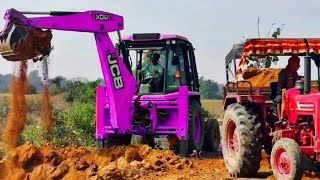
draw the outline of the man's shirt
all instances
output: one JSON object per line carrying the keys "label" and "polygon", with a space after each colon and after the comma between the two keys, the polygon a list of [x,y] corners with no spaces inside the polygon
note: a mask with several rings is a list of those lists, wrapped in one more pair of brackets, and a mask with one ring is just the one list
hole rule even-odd
{"label": "man's shirt", "polygon": [[[295,86],[295,82],[298,80],[299,76],[297,72],[295,72],[291,73],[291,77],[288,72],[289,71],[288,68],[284,68],[286,69],[282,69],[279,73],[278,80],[278,94],[280,94],[281,96],[282,89],[286,89],[293,88]],[[289,80],[290,78],[294,78],[290,80]],[[288,82],[292,81],[291,82],[291,83]]]}
{"label": "man's shirt", "polygon": [[[145,65],[142,69],[142,70],[145,74],[145,79],[149,79],[154,77],[155,78],[160,78],[163,73],[163,68],[160,64],[154,65],[151,63],[149,63]],[[157,72],[159,73],[155,74],[155,70],[159,71]]]}

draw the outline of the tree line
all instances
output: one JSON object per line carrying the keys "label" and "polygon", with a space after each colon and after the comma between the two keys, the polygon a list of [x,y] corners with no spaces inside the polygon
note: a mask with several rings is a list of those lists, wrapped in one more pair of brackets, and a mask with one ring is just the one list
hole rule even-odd
{"label": "tree line", "polygon": [[[62,92],[70,91],[74,91],[76,84],[80,82],[89,82],[88,79],[81,77],[74,78],[72,79],[68,79],[62,76],[56,76],[56,77],[49,79],[50,90],[51,94],[58,94]],[[211,79],[207,79],[204,77],[200,77],[199,81],[200,87],[201,99],[222,99],[222,90],[223,84],[220,84]],[[42,79],[39,75],[38,70],[32,70],[28,75],[28,86],[26,94],[34,94],[41,93],[43,90]],[[5,93],[9,91],[10,87],[10,83],[13,76],[12,74],[6,74],[4,75],[0,74],[0,92]],[[103,80],[98,78],[99,83],[103,85]]]}

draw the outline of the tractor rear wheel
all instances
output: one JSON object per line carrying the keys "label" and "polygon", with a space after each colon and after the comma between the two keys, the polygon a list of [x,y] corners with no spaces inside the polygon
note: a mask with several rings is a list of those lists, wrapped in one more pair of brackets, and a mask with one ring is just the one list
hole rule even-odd
{"label": "tractor rear wheel", "polygon": [[188,113],[188,141],[180,141],[179,144],[179,149],[178,151],[180,156],[184,156],[185,158],[189,154],[193,152],[193,150],[199,151],[202,149],[204,138],[204,119],[202,115],[202,111],[201,106],[199,101],[194,100],[190,100],[189,102]]}
{"label": "tractor rear wheel", "polygon": [[211,152],[215,152],[218,150],[220,143],[220,133],[219,124],[217,120],[213,118],[209,118],[205,123],[204,138],[204,146],[203,148],[207,151]]}
{"label": "tractor rear wheel", "polygon": [[302,154],[298,145],[293,139],[285,138],[283,138],[276,141],[272,149],[271,156],[271,164],[274,177],[277,179],[299,180],[303,177],[302,176],[304,171],[304,167]]}
{"label": "tractor rear wheel", "polygon": [[257,114],[255,111],[255,105],[242,105],[234,103],[228,106],[224,116],[223,122],[222,133],[222,151],[226,167],[228,171],[232,176],[241,177],[254,177],[257,173],[260,167],[262,145],[261,144],[261,132],[260,127],[261,125],[257,118]]}
{"label": "tractor rear wheel", "polygon": [[124,135],[116,134],[112,134],[105,140],[104,145],[107,148],[109,148],[113,146],[128,145],[130,145],[131,141],[131,139],[132,135]]}

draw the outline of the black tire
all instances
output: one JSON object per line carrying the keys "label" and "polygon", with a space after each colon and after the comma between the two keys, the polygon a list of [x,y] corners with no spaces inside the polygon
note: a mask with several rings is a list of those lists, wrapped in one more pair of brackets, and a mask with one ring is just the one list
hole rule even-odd
{"label": "black tire", "polygon": [[179,156],[183,157],[187,157],[189,156],[188,147],[188,141],[180,141],[178,144],[178,148]]}
{"label": "black tire", "polygon": [[112,147],[113,146],[130,145],[131,143],[131,139],[132,135],[122,135],[116,134],[112,134],[106,139],[105,143],[105,147],[108,148]]}
{"label": "black tire", "polygon": [[[282,138],[278,140],[277,140],[274,145],[272,149],[271,156],[271,165],[273,173],[276,179],[298,180],[302,178],[304,171],[304,167],[302,154],[298,145],[293,139],[287,138]],[[280,154],[285,153],[286,157],[288,157],[289,161],[288,161],[292,167],[287,169],[282,167],[286,166],[285,165],[284,162],[286,162]],[[279,164],[280,159],[280,155],[282,157],[281,160],[282,164]]]}
{"label": "black tire", "polygon": [[257,173],[260,168],[261,154],[262,147],[261,142],[261,130],[260,128],[261,124],[258,120],[254,105],[241,105],[236,103],[228,106],[224,116],[223,122],[222,133],[222,151],[226,167],[231,176],[240,177],[254,177]]}
{"label": "black tire", "polygon": [[204,134],[204,142],[203,149],[204,149],[209,152],[217,152],[219,148],[220,142],[221,136],[220,138],[220,133],[219,124],[217,120],[212,118],[210,118],[205,121]]}
{"label": "black tire", "polygon": [[104,140],[98,139],[96,141],[96,148],[99,149],[103,149],[104,147]]}
{"label": "black tire", "polygon": [[[199,151],[202,149],[204,138],[204,118],[203,118],[201,106],[199,101],[191,100],[190,100],[189,104],[188,123],[188,152],[191,153],[195,150]],[[199,139],[197,142],[196,139],[194,137],[197,130],[196,119],[198,115],[198,119],[200,122],[199,135]]]}
{"label": "black tire", "polygon": [[155,148],[156,145],[155,140],[153,135],[149,134],[145,134],[145,136],[144,134],[142,138],[143,138],[142,142],[143,140],[143,144],[146,144],[153,148]]}

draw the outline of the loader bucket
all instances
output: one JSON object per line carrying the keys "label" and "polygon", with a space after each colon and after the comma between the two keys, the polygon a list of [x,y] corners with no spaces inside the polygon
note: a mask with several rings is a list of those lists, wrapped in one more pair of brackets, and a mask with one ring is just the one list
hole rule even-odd
{"label": "loader bucket", "polygon": [[9,61],[20,61],[25,60],[32,59],[41,55],[48,55],[51,50],[51,43],[52,35],[50,30],[44,31],[40,29],[30,28],[18,25],[12,23],[7,26],[7,28],[0,32],[0,50],[1,56],[5,59]]}

